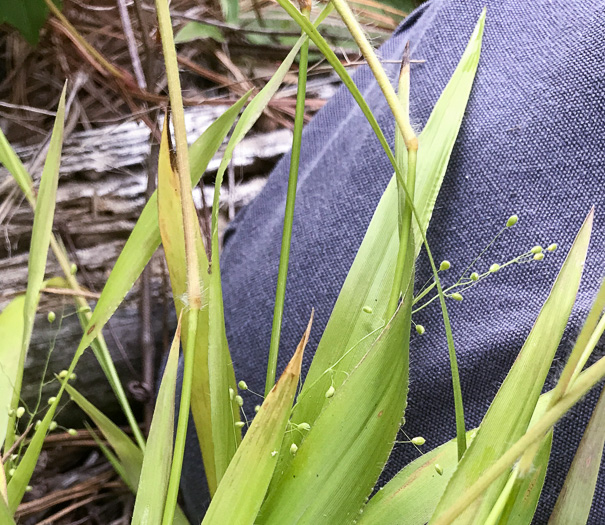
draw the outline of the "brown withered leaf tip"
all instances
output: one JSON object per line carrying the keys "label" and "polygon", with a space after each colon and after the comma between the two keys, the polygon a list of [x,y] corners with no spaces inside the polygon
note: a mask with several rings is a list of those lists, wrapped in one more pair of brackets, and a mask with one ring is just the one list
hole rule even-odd
{"label": "brown withered leaf tip", "polygon": [[402,59],[400,71],[400,76],[402,75],[405,68],[409,67],[410,61],[410,43],[408,40],[405,45],[405,46]]}

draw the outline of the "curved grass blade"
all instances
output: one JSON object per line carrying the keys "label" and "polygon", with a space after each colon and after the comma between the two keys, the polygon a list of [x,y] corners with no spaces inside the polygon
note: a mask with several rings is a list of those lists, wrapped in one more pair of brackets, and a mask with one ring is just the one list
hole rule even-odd
{"label": "curved grass blade", "polygon": [[164,509],[167,488],[170,474],[171,456],[170,452],[173,447],[175,397],[181,328],[180,318],[172,343],[158,394],[148,437],[146,449],[143,459],[133,514],[132,524],[141,525],[149,523],[161,523]]}
{"label": "curved grass blade", "polygon": [[309,337],[313,316],[312,315],[302,339],[299,344],[294,355],[277,383],[271,390],[254,419],[241,445],[232,460],[220,484],[203,521],[203,525],[250,525],[254,523],[273,474],[277,460],[277,453],[282,443],[301,371],[302,356]]}
{"label": "curved grass blade", "polygon": [[124,469],[127,484],[135,490],[137,489],[141,472],[141,467],[143,460],[143,453],[139,447],[121,429],[99,410],[74,388],[67,383],[65,388],[71,398],[94,423],[114,450]]}
{"label": "curved grass blade", "polygon": [[[389,296],[398,248],[398,198],[396,181],[393,176],[379,203],[351,268],[344,283],[315,355],[293,414],[293,421],[313,423],[326,401],[324,394],[334,380],[337,387],[374,342],[385,321],[387,302],[383,299]],[[418,152],[416,189],[414,203],[416,214],[424,228],[421,232],[414,222],[415,255],[419,253],[434,206],[437,194],[441,186],[470,93],[479,58],[484,20],[484,14],[479,21],[460,62],[432,112],[427,125],[419,137],[421,146]],[[323,46],[321,36],[315,30],[311,30],[293,8],[282,5],[309,34],[317,35],[314,41],[326,55],[361,107],[386,150],[390,151],[376,122],[359,91],[337,59],[331,60],[329,47]],[[280,473],[291,458],[285,449],[280,456]],[[301,441],[300,436],[294,436],[297,444]],[[326,374],[326,370],[334,370],[333,374]]]}
{"label": "curved grass blade", "polygon": [[[78,348],[78,352],[84,351],[91,343],[121,303],[151,257],[160,244],[160,235],[157,214],[157,193],[154,193],[144,208],[115,265],[106,283]],[[219,148],[249,96],[248,92],[213,123],[195,142],[190,148],[191,172],[191,184],[197,184],[211,159]]]}
{"label": "curved grass blade", "polygon": [[310,425],[311,429],[278,482],[273,484],[257,520],[259,524],[274,525],[286,523],[317,524],[350,523],[356,517],[370,493],[388,457],[401,422],[407,400],[409,354],[409,338],[412,294],[409,287],[404,302],[374,344],[342,385],[338,388],[317,419]]}
{"label": "curved grass blade", "polygon": [[[425,525],[430,518],[458,463],[456,439],[453,439],[423,455],[406,466],[373,497],[364,508],[360,517],[357,521],[357,525]],[[466,440],[471,441],[474,431],[468,431]]]}
{"label": "curved grass blade", "polygon": [[549,525],[564,525],[572,523],[582,524],[587,523],[594,494],[605,441],[605,402],[605,390],[603,390],[586,429],[567,476],[562,490],[558,498],[549,521]]}
{"label": "curved grass blade", "polygon": [[[592,209],[580,230],[545,303],[523,347],[482,422],[472,446],[468,449],[450,482],[432,518],[436,519],[465,493],[497,459],[505,453],[509,446],[523,436],[527,430],[544,382],[570,314],[577,293],[590,238],[594,212]],[[457,519],[457,523],[479,523],[484,522],[507,482],[507,476],[501,476],[482,496],[467,506],[463,514]]]}
{"label": "curved grass blade", "polygon": [[0,401],[0,449],[3,445],[9,420],[10,401],[13,397],[14,385],[16,380],[23,334],[24,318],[23,311],[25,299],[25,295],[20,295],[12,300],[6,308],[0,314],[0,348]]}

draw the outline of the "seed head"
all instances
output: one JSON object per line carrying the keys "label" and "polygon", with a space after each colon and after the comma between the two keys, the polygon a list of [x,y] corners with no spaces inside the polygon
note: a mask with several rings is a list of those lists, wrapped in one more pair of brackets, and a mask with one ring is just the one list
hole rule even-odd
{"label": "seed head", "polygon": [[418,436],[419,437],[415,437],[411,440],[412,444],[417,445],[415,446],[420,446],[424,445],[426,441],[424,437]]}
{"label": "seed head", "polygon": [[238,406],[242,407],[244,403],[243,398],[241,396],[237,395],[235,397],[235,402],[236,402]]}
{"label": "seed head", "polygon": [[72,263],[70,267],[70,271],[71,275],[75,275],[77,272],[77,267],[75,263]]}
{"label": "seed head", "polygon": [[49,398],[47,402],[50,406],[51,405],[56,401],[56,397],[54,396],[53,396]]}
{"label": "seed head", "polygon": [[496,263],[495,263],[491,265],[489,269],[490,273],[494,273],[498,271],[500,269],[500,265]]}
{"label": "seed head", "polygon": [[366,305],[362,309],[362,311],[366,313],[371,314],[373,311],[371,307]]}
{"label": "seed head", "polygon": [[261,407],[259,406],[261,405],[256,405],[254,408],[255,413],[258,413]]}
{"label": "seed head", "polygon": [[306,422],[303,422],[298,425],[298,428],[302,430],[309,431],[311,428],[310,424]]}
{"label": "seed head", "polygon": [[557,249],[558,245],[556,243],[552,243],[546,248],[548,252],[553,252]]}
{"label": "seed head", "polygon": [[329,398],[333,397],[334,393],[335,393],[335,389],[333,385],[331,385],[327,391],[325,393],[325,398]]}
{"label": "seed head", "polygon": [[444,271],[449,269],[451,268],[451,264],[449,261],[445,260],[441,262],[439,269],[440,271]]}
{"label": "seed head", "polygon": [[533,254],[537,254],[542,252],[543,250],[542,246],[538,245],[536,245],[529,251]]}
{"label": "seed head", "polygon": [[478,281],[479,277],[479,274],[477,272],[473,272],[470,276],[471,281]]}
{"label": "seed head", "polygon": [[440,464],[435,463],[434,467],[436,471],[439,475],[443,475],[443,469]]}
{"label": "seed head", "polygon": [[235,396],[235,392],[233,388],[229,388],[229,394],[230,400],[233,400]]}
{"label": "seed head", "polygon": [[290,449],[290,451],[291,455],[295,456],[298,450],[298,446],[294,443],[292,443]]}
{"label": "seed head", "polygon": [[534,260],[539,261],[543,260],[544,258],[544,253],[536,253],[533,257]]}
{"label": "seed head", "polygon": [[21,406],[17,408],[15,413],[17,418],[21,418],[24,414],[25,412],[25,408],[22,406]]}
{"label": "seed head", "polygon": [[49,425],[49,431],[52,431],[56,429],[57,428],[57,424],[56,421],[51,421],[51,423]]}
{"label": "seed head", "polygon": [[425,328],[423,325],[417,324],[415,327],[416,331],[419,335],[423,335],[425,332]]}
{"label": "seed head", "polygon": [[50,311],[49,313],[48,311],[47,319],[49,323],[53,323],[55,321],[56,317],[56,315],[54,311]]}
{"label": "seed head", "polygon": [[238,428],[243,428],[245,425],[245,423],[241,421],[238,421],[234,423],[235,427]]}
{"label": "seed head", "polygon": [[67,433],[71,436],[77,436],[78,434],[78,432],[74,429],[73,428],[69,428],[67,431]]}
{"label": "seed head", "polygon": [[456,292],[450,295],[451,298],[457,301],[461,301],[463,300],[463,296],[460,293]]}
{"label": "seed head", "polygon": [[242,380],[238,382],[238,388],[241,390],[248,390],[248,387],[246,382]]}
{"label": "seed head", "polygon": [[506,224],[506,227],[511,227],[515,225],[518,221],[518,217],[517,215],[513,215],[509,217]]}

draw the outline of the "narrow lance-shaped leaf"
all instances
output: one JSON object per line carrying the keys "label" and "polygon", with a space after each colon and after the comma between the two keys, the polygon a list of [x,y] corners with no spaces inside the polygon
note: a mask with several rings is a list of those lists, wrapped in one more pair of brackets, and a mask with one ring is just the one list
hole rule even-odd
{"label": "narrow lance-shaped leaf", "polygon": [[[412,295],[410,286],[399,309],[374,344],[342,385],[337,388],[319,416],[310,426],[310,430],[293,458],[279,479],[279,483],[273,483],[256,523],[270,525],[289,523],[311,523],[315,524],[350,523],[356,517],[373,488],[391,452],[407,401],[409,354],[409,340]],[[289,444],[285,440],[283,449]]]}
{"label": "narrow lance-shaped leaf", "polygon": [[[425,525],[433,513],[458,463],[456,445],[456,440],[452,439],[418,458],[406,466],[369,501],[357,523],[361,525],[381,525],[386,524],[409,525]],[[527,477],[528,484],[523,486],[521,492],[523,500],[518,515],[533,504],[535,509],[543,483],[544,471],[540,471],[541,463],[537,463],[536,476]],[[541,395],[534,411],[530,425],[541,418],[550,404],[554,389]],[[470,443],[476,434],[477,428],[467,432],[467,442]]]}
{"label": "narrow lance-shaped leaf", "polygon": [[[106,283],[78,348],[79,353],[89,346],[118,307],[160,244],[160,236],[157,213],[157,194],[155,191],[144,208],[115,265]],[[190,150],[192,184],[197,184],[211,159],[219,148],[249,96],[248,92],[222,115],[195,141]]]}
{"label": "narrow lance-shaped leaf", "polygon": [[224,475],[203,521],[203,525],[250,525],[254,523],[274,471],[277,460],[277,453],[281,446],[300,376],[303,352],[309,338],[312,322],[312,315],[308,326],[290,362],[284,371],[280,379],[270,392],[253,421],[242,443]]}
{"label": "narrow lance-shaped leaf", "polygon": [[181,320],[180,318],[170,350],[156,402],[142,465],[133,514],[132,524],[161,523],[170,473],[171,457],[170,452],[173,446],[175,396],[181,328]]}
{"label": "narrow lance-shaped leaf", "polygon": [[114,423],[100,411],[72,386],[67,383],[66,390],[72,399],[94,423],[114,450],[124,468],[127,483],[135,492],[137,489],[141,471],[141,467],[143,460],[143,453],[129,437]]}
{"label": "narrow lance-shaped leaf", "polygon": [[[23,310],[23,327],[22,340],[11,406],[15,408],[19,402],[24,363],[31,337],[35,315],[43,282],[53,222],[63,138],[66,85],[62,93],[42,175],[35,209],[28,268],[28,283]],[[26,451],[7,487],[9,512],[14,512],[22,499],[37,462],[43,442],[58,403],[53,403],[32,438]],[[12,417],[6,430],[5,447],[12,445],[14,436],[14,421]]]}
{"label": "narrow lance-shaped leaf", "polygon": [[[588,246],[594,214],[592,210],[583,224],[543,307],[512,368],[486,414],[471,447],[466,451],[433,516],[432,521],[454,503],[506,450],[526,432],[544,382],[571,311],[579,285]],[[472,503],[458,519],[456,523],[477,523],[485,520],[507,481],[506,476],[502,476],[497,483],[493,483],[483,495]]]}
{"label": "narrow lance-shaped leaf", "polygon": [[549,525],[555,525],[580,524],[587,523],[599,472],[605,439],[605,390],[603,390],[586,429],[567,476],[563,487],[549,521]]}
{"label": "narrow lance-shaped leaf", "polygon": [[25,168],[21,161],[12,148],[1,129],[0,130],[0,163],[2,163],[11,174],[32,207],[34,206],[35,199],[31,177]]}
{"label": "narrow lance-shaped leaf", "polygon": [[19,363],[19,358],[23,335],[24,316],[23,311],[25,296],[21,295],[12,300],[0,315],[0,349],[0,449],[4,443],[14,389]]}
{"label": "narrow lance-shaped leaf", "polygon": [[[71,386],[67,384],[66,388],[74,401],[92,420],[116,453],[115,455],[104,445],[100,443],[98,438],[91,430],[91,435],[131,491],[136,494],[140,478],[143,461],[143,453],[130,438],[127,434],[123,431]],[[188,521],[181,509],[177,507],[175,514],[174,525],[188,525]]]}
{"label": "narrow lance-shaped leaf", "polygon": [[40,183],[37,201],[34,212],[34,218],[28,263],[28,281],[23,312],[24,317],[23,330],[23,336],[13,400],[13,408],[18,402],[20,392],[23,368],[31,337],[33,326],[46,266],[55,208],[62,148],[65,107],[66,84],[62,92]]}
{"label": "narrow lance-shaped leaf", "polygon": [[[293,415],[293,422],[313,422],[325,403],[324,393],[333,380],[323,372],[335,365],[338,372],[333,375],[336,386],[341,382],[373,343],[384,323],[389,295],[398,247],[398,202],[397,185],[393,176],[379,203],[351,268],[344,283],[315,355]],[[441,186],[470,93],[479,58],[484,20],[482,16],[455,71],[437,103],[419,139],[421,146],[418,150],[415,207],[425,232],[429,222],[437,194]],[[422,237],[415,226],[415,254],[419,252],[422,242]],[[279,462],[287,463],[291,459],[284,449]],[[348,89],[358,90],[352,82]],[[294,436],[297,444],[301,437]],[[341,75],[349,75],[344,70]]]}

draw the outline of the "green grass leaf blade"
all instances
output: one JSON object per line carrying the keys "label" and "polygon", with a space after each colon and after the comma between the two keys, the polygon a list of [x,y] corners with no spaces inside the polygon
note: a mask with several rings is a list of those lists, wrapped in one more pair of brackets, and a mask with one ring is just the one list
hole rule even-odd
{"label": "green grass leaf blade", "polygon": [[[15,522],[11,513],[3,496],[0,493],[0,522],[4,525],[15,525]],[[1,475],[4,476],[3,472]]]}
{"label": "green grass leaf blade", "polygon": [[143,458],[143,453],[135,443],[114,423],[100,411],[72,386],[67,383],[66,390],[73,400],[95,424],[116,453],[125,471],[127,484],[135,490],[138,486]]}
{"label": "green grass leaf blade", "polygon": [[22,191],[29,203],[34,207],[35,200],[32,180],[30,175],[21,161],[12,148],[1,129],[0,130],[0,163],[3,164],[12,176]]}
{"label": "green grass leaf blade", "polygon": [[[78,351],[84,351],[101,331],[103,327],[121,303],[161,242],[158,224],[157,209],[157,193],[154,193],[144,208],[107,281],[90,320],[84,336],[79,344]],[[192,184],[197,184],[213,156],[219,148],[249,96],[249,92],[223,114],[197,139],[190,149],[191,177]]]}
{"label": "green grass leaf blade", "polygon": [[[409,352],[409,337],[411,310],[411,294],[409,289],[405,301],[377,340],[343,384],[336,390],[302,442],[296,455],[286,467],[279,483],[273,483],[256,523],[270,525],[289,523],[311,523],[315,524],[350,523],[355,519],[376,482],[392,448],[407,402]],[[284,448],[288,448],[288,442],[284,440]]]}
{"label": "green grass leaf blade", "polygon": [[270,392],[259,410],[220,483],[217,491],[203,521],[203,525],[250,525],[254,524],[275,468],[277,457],[283,439],[300,375],[303,352],[308,340],[312,321],[312,317],[305,332],[297,348],[295,353],[278,382]]}
{"label": "green grass leaf blade", "polygon": [[[579,285],[591,233],[594,211],[591,211],[583,224],[543,307],[512,368],[486,414],[471,447],[467,451],[446,490],[432,518],[434,520],[460,498],[471,485],[516,441],[525,434],[539,397],[542,387],[571,311]],[[458,517],[457,524],[483,522],[488,515],[507,481],[506,476],[501,476],[483,495],[468,506],[462,516]]]}
{"label": "green grass leaf blade", "polygon": [[25,295],[20,295],[12,300],[6,308],[0,314],[0,347],[0,399],[2,403],[0,407],[0,449],[3,445],[6,434],[9,417],[10,401],[13,397],[14,385],[16,380],[23,334],[23,311],[25,299]]}
{"label": "green grass leaf blade", "polygon": [[[356,525],[382,525],[386,524],[409,525],[423,525],[427,523],[458,464],[456,440],[453,439],[423,455],[406,466],[373,497],[364,508],[363,512],[358,520]],[[470,442],[473,431],[469,431],[467,437]],[[440,469],[441,474],[436,470]]]}
{"label": "green grass leaf blade", "polygon": [[[14,385],[11,407],[15,409],[19,403],[24,365],[30,342],[34,321],[44,277],[52,231],[62,149],[65,107],[66,86],[64,86],[61,96],[40,183],[38,195],[34,211],[34,217],[28,262],[28,281],[23,310],[23,323],[22,340]],[[14,432],[14,418],[11,417],[6,432],[5,440],[7,448],[13,444]],[[28,478],[25,467],[21,472],[22,477],[15,483],[16,487],[20,479]],[[20,494],[19,501],[22,495],[20,486],[16,493]]]}
{"label": "green grass leaf blade", "polygon": [[171,457],[170,451],[173,447],[175,397],[180,341],[181,325],[179,321],[170,350],[157,398],[147,441],[135,503],[132,521],[132,525],[143,525],[149,523],[161,523],[164,511],[165,499],[170,475]]}
{"label": "green grass leaf blade", "polygon": [[562,490],[558,498],[549,521],[549,525],[566,525],[572,523],[576,524],[587,523],[598,476],[605,440],[605,401],[605,389],[601,395],[586,429],[567,476]]}
{"label": "green grass leaf blade", "polygon": [[[65,108],[66,85],[62,92],[59,104],[40,184],[36,206],[34,212],[34,218],[28,263],[28,282],[24,307],[24,321],[23,336],[19,368],[22,369],[29,346],[34,320],[44,276],[53,224],[62,148]],[[16,382],[16,393],[17,397],[20,392],[21,377],[19,375]]]}

